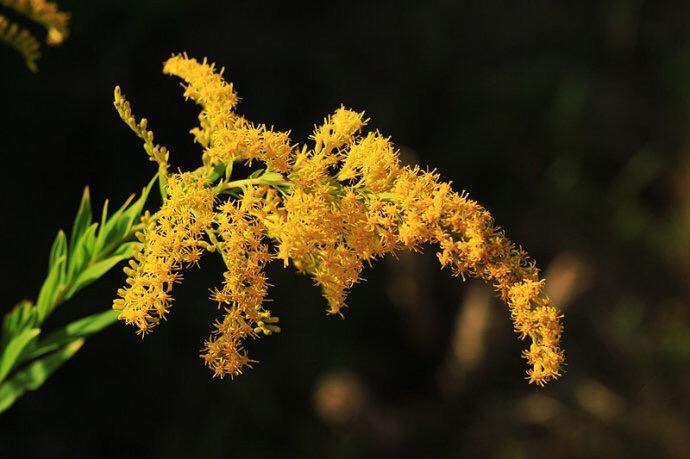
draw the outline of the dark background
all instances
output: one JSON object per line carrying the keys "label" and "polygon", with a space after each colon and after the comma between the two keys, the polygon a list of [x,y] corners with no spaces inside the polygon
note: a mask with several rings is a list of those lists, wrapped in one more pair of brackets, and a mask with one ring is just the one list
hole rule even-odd
{"label": "dark background", "polygon": [[[530,458],[615,457],[690,458],[690,162],[690,4],[640,0],[419,2],[59,1],[61,8],[72,13],[71,36],[61,47],[45,49],[38,74],[31,74],[14,51],[0,46],[0,242],[0,312],[24,298],[35,298],[45,273],[49,248],[57,229],[70,227],[84,185],[89,184],[99,212],[103,199],[118,203],[141,189],[155,171],[134,135],[123,125],[112,107],[112,88],[119,83],[139,116],[147,116],[159,142],[170,147],[175,167],[194,168],[201,155],[188,130],[196,124],[197,107],[182,98],[178,80],[161,75],[161,64],[173,51],[208,58],[223,66],[243,100],[238,110],[251,120],[292,130],[294,140],[304,143],[313,126],[340,104],[367,111],[372,126],[391,136],[407,159],[438,170],[490,210],[511,239],[525,247],[546,273],[551,294],[565,309],[567,374],[543,389],[526,384],[520,349],[504,305],[489,298],[482,284],[462,282],[439,270],[432,251],[380,262],[365,272],[366,281],[352,289],[345,321],[325,315],[325,303],[308,278],[271,266],[273,309],[280,317],[284,332],[249,344],[250,355],[261,362],[237,379],[214,380],[197,355],[216,311],[207,290],[220,283],[222,267],[213,256],[206,256],[201,270],[187,270],[169,320],[143,341],[119,323],[96,336],[37,392],[27,394],[0,418],[0,457],[256,458],[269,457],[465,457]],[[118,268],[57,310],[48,328],[109,307],[123,275]]]}

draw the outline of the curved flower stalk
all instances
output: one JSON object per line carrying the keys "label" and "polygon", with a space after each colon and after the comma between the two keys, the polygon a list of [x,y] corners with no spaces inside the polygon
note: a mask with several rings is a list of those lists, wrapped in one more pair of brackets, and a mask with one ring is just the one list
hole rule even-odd
{"label": "curved flower stalk", "polygon": [[[69,15],[59,10],[57,4],[46,0],[0,0],[0,6],[12,11],[42,26],[46,31],[45,43],[52,47],[61,44],[67,37],[69,33],[68,25]],[[24,57],[27,67],[33,72],[39,70],[36,63],[40,56],[40,42],[31,31],[9,20],[0,10],[0,40],[18,51]]]}
{"label": "curved flower stalk", "polygon": [[[402,165],[390,139],[377,131],[363,132],[369,121],[363,113],[340,107],[315,128],[309,144],[297,146],[288,134],[249,121],[234,111],[239,97],[212,64],[182,55],[174,55],[164,63],[163,72],[183,79],[184,96],[200,105],[199,126],[190,131],[203,149],[201,166],[193,171],[168,173],[167,154],[161,155],[144,120],[137,122],[118,87],[115,92],[115,105],[126,123],[145,141],[145,150],[158,165],[167,198],[138,236],[144,245],[126,269],[127,279],[113,306],[122,321],[135,327],[143,335],[151,331],[170,312],[172,286],[181,280],[184,267],[198,263],[202,252],[219,252],[227,268],[220,286],[210,296],[222,312],[202,350],[202,358],[217,377],[236,376],[252,362],[244,349],[246,339],[279,332],[278,320],[267,307],[267,284],[264,267],[274,259],[311,277],[322,290],[330,314],[343,315],[348,291],[361,279],[362,265],[403,250],[420,250],[426,245],[437,246],[439,262],[456,276],[479,278],[491,283],[508,307],[519,339],[531,339],[523,355],[529,364],[528,381],[541,385],[559,376],[565,356],[559,346],[562,329],[560,312],[543,293],[544,284],[534,263],[497,228],[489,212],[463,193],[458,193],[435,172]],[[232,177],[234,163],[260,163],[264,166],[245,178]]]}

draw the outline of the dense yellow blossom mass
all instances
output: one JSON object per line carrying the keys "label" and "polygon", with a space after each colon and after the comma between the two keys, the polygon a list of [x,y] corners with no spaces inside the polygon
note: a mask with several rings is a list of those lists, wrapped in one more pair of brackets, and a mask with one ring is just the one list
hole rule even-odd
{"label": "dense yellow blossom mass", "polygon": [[[281,331],[267,306],[266,264],[275,259],[312,277],[327,301],[329,314],[342,314],[349,289],[360,280],[364,264],[401,250],[419,250],[430,244],[438,247],[438,261],[456,276],[480,278],[494,285],[500,298],[507,304],[519,339],[531,339],[531,345],[522,354],[529,364],[528,381],[541,385],[559,376],[565,357],[558,344],[562,333],[561,315],[543,291],[537,268],[522,250],[512,244],[495,224],[489,212],[464,194],[456,192],[434,172],[401,165],[392,141],[377,131],[362,133],[369,121],[362,113],[340,107],[313,131],[311,146],[293,144],[288,132],[277,132],[261,124],[253,124],[234,112],[238,99],[231,83],[226,83],[214,65],[177,54],[164,63],[164,72],[182,78],[185,96],[200,105],[199,126],[190,131],[203,148],[202,165],[196,171],[168,174],[167,164],[159,168],[167,196],[160,210],[148,218],[139,252],[126,270],[127,282],[114,304],[122,320],[146,334],[166,316],[170,308],[172,285],[180,280],[183,265],[197,264],[203,251],[219,252],[227,268],[220,287],[212,290],[211,298],[223,312],[204,346],[202,357],[216,376],[237,375],[252,362],[244,349],[244,339]],[[136,122],[127,103],[117,89],[116,106],[124,120],[152,147],[153,135],[146,130],[146,121]],[[260,162],[266,167],[247,178],[232,180],[232,165],[238,161],[249,164]]]}
{"label": "dense yellow blossom mass", "polygon": [[172,301],[171,292],[174,284],[182,279],[181,271],[183,264],[198,264],[203,250],[209,245],[201,239],[206,229],[210,227],[213,219],[212,207],[214,197],[211,189],[206,186],[204,178],[187,173],[171,175],[167,183],[168,196],[162,207],[141,233],[137,234],[142,244],[139,250],[124,271],[128,276],[126,286],[118,291],[120,298],[115,300],[113,307],[121,312],[119,317],[129,324],[135,325],[141,334],[147,333],[165,317],[169,310]]}

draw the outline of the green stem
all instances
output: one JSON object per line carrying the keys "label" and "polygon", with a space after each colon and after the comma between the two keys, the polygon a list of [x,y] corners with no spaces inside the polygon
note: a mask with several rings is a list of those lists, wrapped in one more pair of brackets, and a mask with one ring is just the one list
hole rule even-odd
{"label": "green stem", "polygon": [[205,231],[208,237],[212,244],[215,248],[215,251],[219,253],[220,254],[222,259],[226,266],[229,266],[227,260],[214,231],[209,229]]}
{"label": "green stem", "polygon": [[220,191],[226,191],[232,189],[242,188],[247,186],[256,185],[266,185],[278,187],[288,187],[293,185],[291,182],[283,180],[277,180],[271,177],[267,178],[263,176],[261,177],[237,180],[224,183],[220,186]]}

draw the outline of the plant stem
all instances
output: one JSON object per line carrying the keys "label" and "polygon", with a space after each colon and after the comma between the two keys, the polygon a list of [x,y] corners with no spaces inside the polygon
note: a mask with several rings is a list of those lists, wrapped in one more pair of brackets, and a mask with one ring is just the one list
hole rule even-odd
{"label": "plant stem", "polygon": [[291,182],[283,180],[282,177],[280,180],[276,180],[272,177],[261,176],[261,177],[237,180],[223,183],[219,190],[220,192],[225,191],[232,189],[241,188],[252,185],[267,185],[277,187],[288,187],[293,186]]}

